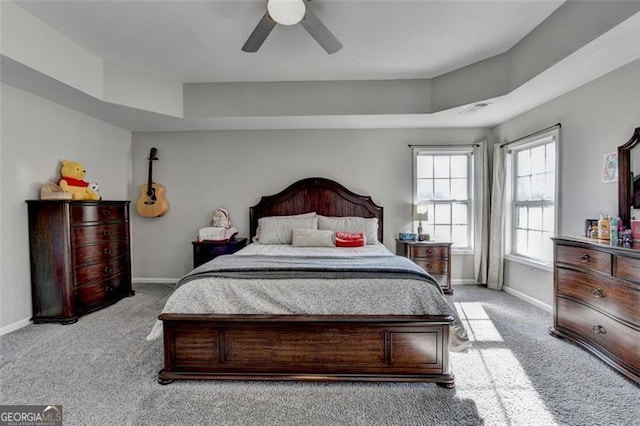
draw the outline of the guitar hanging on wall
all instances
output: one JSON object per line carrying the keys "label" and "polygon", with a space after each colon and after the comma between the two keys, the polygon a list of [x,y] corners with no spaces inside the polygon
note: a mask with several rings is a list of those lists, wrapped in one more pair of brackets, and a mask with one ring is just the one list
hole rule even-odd
{"label": "guitar hanging on wall", "polygon": [[152,167],[153,161],[158,160],[157,154],[157,150],[155,147],[150,150],[149,156],[148,175],[148,183],[141,185],[141,195],[136,204],[137,211],[140,216],[152,218],[162,216],[168,212],[168,203],[164,196],[165,188],[161,185],[152,181]]}

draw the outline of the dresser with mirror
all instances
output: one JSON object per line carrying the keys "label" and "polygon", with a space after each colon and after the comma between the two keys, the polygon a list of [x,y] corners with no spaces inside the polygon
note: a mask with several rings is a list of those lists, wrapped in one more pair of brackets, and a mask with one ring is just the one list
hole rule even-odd
{"label": "dresser with mirror", "polygon": [[[554,264],[554,323],[549,332],[554,336],[564,338],[582,347],[634,382],[640,384],[640,242],[636,241],[629,244],[612,244],[608,241],[582,237],[555,237],[554,242],[555,247]],[[640,127],[638,127],[629,141],[618,147],[619,187],[619,216],[625,226],[629,227],[632,216],[640,214]]]}

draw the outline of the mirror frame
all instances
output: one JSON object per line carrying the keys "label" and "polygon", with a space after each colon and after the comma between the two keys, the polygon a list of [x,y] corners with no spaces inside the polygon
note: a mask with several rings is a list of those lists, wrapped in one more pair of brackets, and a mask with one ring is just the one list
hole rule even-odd
{"label": "mirror frame", "polygon": [[619,204],[619,217],[628,229],[630,226],[632,199],[633,189],[631,167],[631,152],[636,146],[640,145],[640,127],[637,127],[631,139],[624,144],[618,147],[618,170],[619,174],[618,178]]}

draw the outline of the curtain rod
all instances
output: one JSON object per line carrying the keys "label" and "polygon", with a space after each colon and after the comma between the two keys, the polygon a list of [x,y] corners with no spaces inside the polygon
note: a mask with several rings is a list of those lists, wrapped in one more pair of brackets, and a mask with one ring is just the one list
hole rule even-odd
{"label": "curtain rod", "polygon": [[461,144],[439,145],[417,144],[408,144],[408,147],[412,148],[412,147],[441,148],[471,147],[478,147],[480,146],[479,142],[474,144]]}
{"label": "curtain rod", "polygon": [[548,127],[537,131],[525,136],[523,136],[514,140],[501,144],[500,147],[501,148],[505,146],[519,141],[544,132],[551,130],[555,128],[562,128],[561,123],[557,123],[557,124]]}

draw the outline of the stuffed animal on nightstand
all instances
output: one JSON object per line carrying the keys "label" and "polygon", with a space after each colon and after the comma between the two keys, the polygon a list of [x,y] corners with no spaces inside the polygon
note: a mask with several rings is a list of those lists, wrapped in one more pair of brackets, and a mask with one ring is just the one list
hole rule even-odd
{"label": "stuffed animal on nightstand", "polygon": [[59,186],[63,191],[71,193],[73,200],[98,200],[101,198],[99,194],[91,189],[89,183],[83,180],[86,174],[86,171],[82,163],[74,161],[62,160],[61,173],[61,178],[59,182]]}

